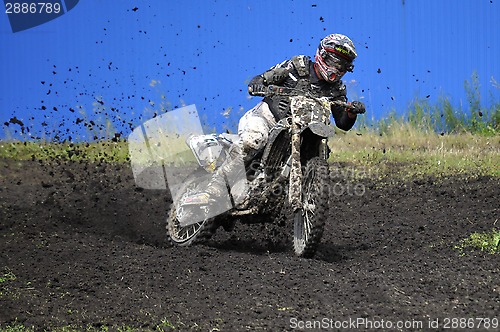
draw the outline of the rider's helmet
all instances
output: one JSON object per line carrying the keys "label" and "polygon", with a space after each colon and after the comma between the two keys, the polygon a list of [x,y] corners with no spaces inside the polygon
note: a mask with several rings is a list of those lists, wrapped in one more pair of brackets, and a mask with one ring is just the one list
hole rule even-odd
{"label": "rider's helmet", "polygon": [[354,67],[353,62],[357,55],[354,44],[347,36],[340,34],[331,34],[322,39],[316,52],[315,61],[316,70],[327,82],[332,82],[340,80],[347,71],[352,72]]}

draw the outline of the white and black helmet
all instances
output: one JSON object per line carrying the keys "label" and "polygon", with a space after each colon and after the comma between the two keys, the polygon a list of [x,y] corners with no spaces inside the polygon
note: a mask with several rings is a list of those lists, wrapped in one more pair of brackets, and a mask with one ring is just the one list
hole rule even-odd
{"label": "white and black helmet", "polygon": [[331,82],[340,80],[347,71],[352,72],[354,67],[353,62],[357,55],[355,47],[352,41],[347,36],[340,34],[331,34],[322,39],[316,53],[315,59],[317,71],[327,81]]}

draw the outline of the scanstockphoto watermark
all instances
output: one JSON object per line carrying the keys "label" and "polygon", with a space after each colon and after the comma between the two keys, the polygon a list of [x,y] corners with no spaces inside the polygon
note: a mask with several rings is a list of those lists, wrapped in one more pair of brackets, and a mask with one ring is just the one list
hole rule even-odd
{"label": "scanstockphoto watermark", "polygon": [[420,320],[416,319],[400,320],[388,320],[379,318],[375,319],[366,318],[358,317],[360,318],[333,319],[325,317],[321,319],[308,320],[304,320],[294,317],[289,320],[289,327],[294,330],[345,330],[349,329],[370,330],[380,330],[384,331],[391,330],[433,330],[448,329],[457,330],[455,329],[470,330],[480,329],[489,330],[497,330],[500,326],[500,322],[498,317],[455,317],[431,318]]}
{"label": "scanstockphoto watermark", "polygon": [[380,319],[376,320],[367,318],[350,318],[339,320],[324,317],[326,318],[315,320],[301,320],[297,318],[291,318],[289,326],[291,329],[298,330],[313,330],[322,329],[326,330],[351,329],[358,329],[362,330],[373,329],[387,330],[398,329],[414,329],[418,330],[428,326],[422,320],[401,320],[395,321]]}

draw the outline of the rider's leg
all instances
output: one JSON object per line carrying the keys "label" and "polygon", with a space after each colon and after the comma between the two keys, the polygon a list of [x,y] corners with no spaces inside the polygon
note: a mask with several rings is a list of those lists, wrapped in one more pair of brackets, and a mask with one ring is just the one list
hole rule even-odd
{"label": "rider's leg", "polygon": [[207,191],[211,198],[216,200],[222,198],[222,201],[226,201],[225,197],[229,197],[226,185],[226,180],[230,188],[240,180],[246,181],[245,163],[249,162],[265,145],[267,142],[270,129],[276,124],[274,117],[269,109],[267,103],[261,102],[252,109],[247,112],[240,120],[238,128],[238,133],[241,139],[231,148],[229,157],[223,164],[214,174],[208,186]]}
{"label": "rider's leg", "polygon": [[276,122],[273,115],[270,110],[268,104],[264,102],[259,102],[254,108],[250,110],[240,119],[238,129],[238,134],[240,137],[242,150],[248,160],[254,157],[267,143],[269,133],[272,127],[276,126]]}

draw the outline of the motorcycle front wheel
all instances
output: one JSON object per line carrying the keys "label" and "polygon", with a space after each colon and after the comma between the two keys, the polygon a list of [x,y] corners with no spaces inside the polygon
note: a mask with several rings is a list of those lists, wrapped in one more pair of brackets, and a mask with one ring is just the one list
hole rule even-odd
{"label": "motorcycle front wheel", "polygon": [[294,213],[294,249],[297,256],[308,258],[314,256],[322,237],[326,220],[328,218],[329,206],[329,190],[328,185],[329,177],[328,162],[320,157],[316,157],[309,160],[306,165],[302,180],[302,208]]}

